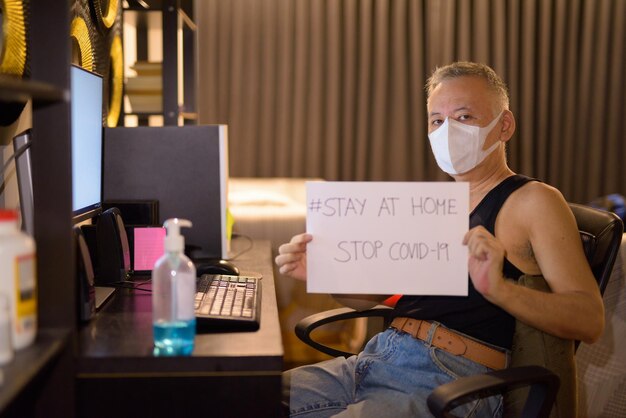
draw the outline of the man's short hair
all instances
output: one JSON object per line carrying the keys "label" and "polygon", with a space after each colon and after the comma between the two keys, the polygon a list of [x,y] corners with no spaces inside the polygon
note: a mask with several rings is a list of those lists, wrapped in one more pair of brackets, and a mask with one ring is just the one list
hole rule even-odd
{"label": "man's short hair", "polygon": [[428,80],[425,87],[428,100],[436,87],[445,80],[465,76],[475,76],[483,78],[491,89],[499,96],[502,105],[504,109],[508,109],[509,105],[509,95],[507,86],[492,68],[484,64],[470,62],[460,61],[441,67],[436,68]]}

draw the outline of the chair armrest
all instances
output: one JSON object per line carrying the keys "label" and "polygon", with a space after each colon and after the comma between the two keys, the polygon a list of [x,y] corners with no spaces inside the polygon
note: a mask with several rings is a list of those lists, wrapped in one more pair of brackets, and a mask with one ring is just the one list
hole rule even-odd
{"label": "chair armrest", "polygon": [[338,308],[311,315],[300,320],[297,324],[295,330],[296,335],[304,342],[314,348],[326,354],[336,357],[338,356],[349,357],[355,354],[336,349],[319,343],[313,340],[310,334],[317,328],[323,325],[338,321],[366,317],[381,317],[388,318],[392,311],[392,308],[382,305],[377,305],[376,307],[362,311],[358,311],[351,308]]}
{"label": "chair armrest", "polygon": [[437,417],[453,417],[449,412],[458,406],[476,399],[480,399],[506,392],[519,387],[529,386],[530,390],[521,417],[548,417],[553,405],[560,383],[558,376],[547,369],[539,366],[521,366],[460,378],[452,382],[437,387],[428,397],[427,404],[432,414]]}

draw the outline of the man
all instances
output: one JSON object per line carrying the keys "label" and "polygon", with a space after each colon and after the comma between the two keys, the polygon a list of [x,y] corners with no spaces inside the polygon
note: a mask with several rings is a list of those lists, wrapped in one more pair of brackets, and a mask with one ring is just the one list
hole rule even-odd
{"label": "man", "polygon": [[[515,118],[510,110],[507,87],[491,68],[477,63],[458,62],[436,70],[426,84],[429,140],[439,167],[458,181],[470,182],[470,228],[463,241],[469,252],[469,297],[426,296],[403,296],[395,306],[392,326],[374,337],[359,355],[301,367],[285,373],[285,391],[291,417],[414,417],[429,416],[425,400],[433,389],[458,377],[506,367],[516,318],[534,327],[559,337],[592,342],[598,339],[604,328],[603,304],[597,286],[584,255],[574,217],[560,192],[544,183],[516,174],[506,165],[505,146],[515,131]],[[301,234],[281,246],[276,261],[281,273],[306,281],[306,244],[315,238],[307,234]],[[457,409],[454,413],[481,416],[500,415],[501,397],[493,397]],[[516,284],[522,274],[543,275],[552,293],[543,293]],[[352,295],[336,299],[357,309],[365,309],[383,300],[385,296]],[[463,348],[456,351],[454,344],[461,344]]]}

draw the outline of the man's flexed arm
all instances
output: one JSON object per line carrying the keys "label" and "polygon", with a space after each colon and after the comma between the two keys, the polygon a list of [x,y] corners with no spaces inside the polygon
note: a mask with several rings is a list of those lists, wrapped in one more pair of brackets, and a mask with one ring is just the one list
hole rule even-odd
{"label": "man's flexed arm", "polygon": [[523,205],[516,210],[524,214],[525,221],[521,227],[526,229],[532,252],[541,273],[551,288],[552,293],[544,293],[520,286],[502,277],[502,263],[507,251],[500,241],[482,227],[476,227],[468,232],[464,241],[469,247],[469,272],[475,287],[486,299],[502,308],[523,322],[556,336],[590,342],[597,340],[604,330],[604,309],[597,285],[585,257],[575,220],[567,204],[558,191],[541,184],[533,188],[531,193],[526,193]]}

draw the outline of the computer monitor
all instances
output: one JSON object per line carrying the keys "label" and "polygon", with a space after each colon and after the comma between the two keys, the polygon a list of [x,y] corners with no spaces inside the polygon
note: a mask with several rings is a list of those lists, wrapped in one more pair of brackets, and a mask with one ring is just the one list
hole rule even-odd
{"label": "computer monitor", "polygon": [[71,68],[71,143],[72,177],[72,202],[73,218],[75,223],[83,221],[96,215],[101,212],[102,190],[102,150],[103,116],[102,118],[103,80],[101,76],[74,65]]}

